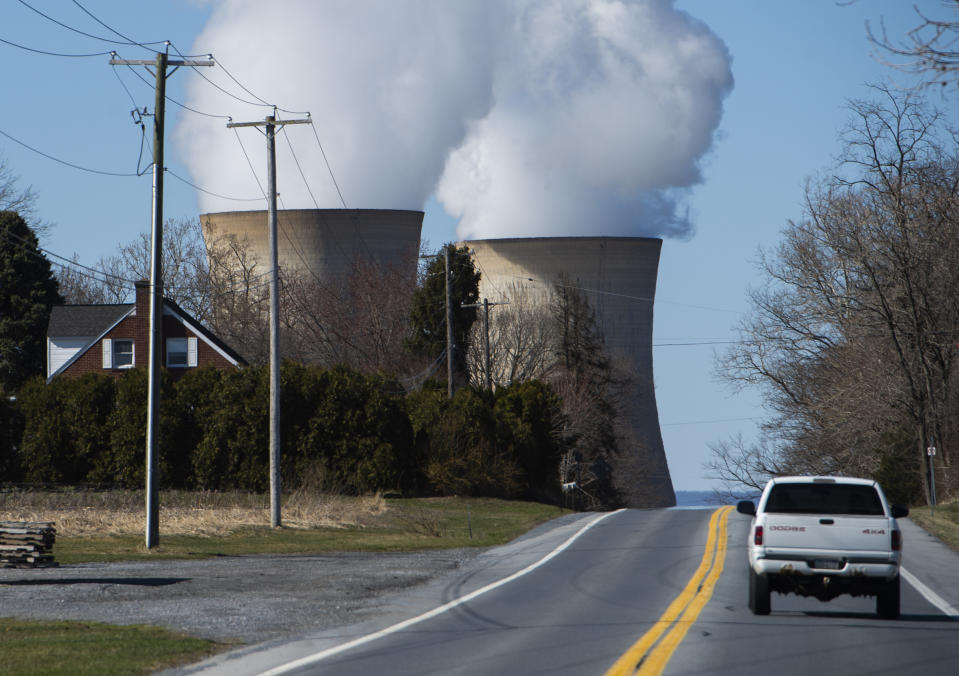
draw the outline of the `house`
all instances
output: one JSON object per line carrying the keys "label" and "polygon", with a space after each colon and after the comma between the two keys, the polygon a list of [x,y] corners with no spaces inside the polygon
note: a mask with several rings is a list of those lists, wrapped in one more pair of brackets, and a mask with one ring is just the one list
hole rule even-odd
{"label": "house", "polygon": [[[136,282],[135,303],[114,305],[65,305],[52,307],[47,333],[47,381],[58,375],[78,375],[95,372],[120,376],[125,369],[148,366],[149,356],[150,283],[146,281]],[[163,298],[160,363],[176,378],[190,368],[210,365],[220,368],[236,368],[246,364],[242,357],[171,300]]]}

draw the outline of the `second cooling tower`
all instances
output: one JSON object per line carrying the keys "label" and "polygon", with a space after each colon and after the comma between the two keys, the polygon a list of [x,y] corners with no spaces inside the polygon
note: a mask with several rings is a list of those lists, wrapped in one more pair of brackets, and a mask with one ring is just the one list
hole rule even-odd
{"label": "second cooling tower", "polygon": [[473,251],[477,269],[481,272],[480,296],[496,302],[520,293],[547,304],[555,284],[567,284],[584,293],[596,315],[596,319],[606,347],[614,357],[625,361],[632,380],[631,391],[622,403],[622,414],[632,432],[633,448],[625,448],[617,473],[631,478],[621,489],[631,507],[658,507],[675,505],[675,497],[667,465],[660,429],[653,382],[652,355],[653,305],[662,239],[630,237],[545,237],[530,238],[472,240],[461,243]]}
{"label": "second cooling tower", "polygon": [[[396,266],[408,267],[412,276],[415,272],[424,212],[419,211],[380,209],[304,209],[279,211],[277,218],[277,247],[280,269],[308,271],[320,282],[334,282],[345,278],[356,261],[363,260]],[[212,212],[201,216],[204,235],[208,244],[223,236],[235,236],[239,241],[247,243],[262,266],[269,262],[267,211]]]}

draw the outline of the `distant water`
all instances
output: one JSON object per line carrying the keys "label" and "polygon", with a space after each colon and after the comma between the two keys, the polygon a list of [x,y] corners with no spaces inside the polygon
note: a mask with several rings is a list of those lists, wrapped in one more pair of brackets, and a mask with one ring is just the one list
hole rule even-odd
{"label": "distant water", "polygon": [[675,493],[677,502],[676,507],[716,507],[725,504],[733,504],[730,502],[726,502],[713,491],[676,491]]}

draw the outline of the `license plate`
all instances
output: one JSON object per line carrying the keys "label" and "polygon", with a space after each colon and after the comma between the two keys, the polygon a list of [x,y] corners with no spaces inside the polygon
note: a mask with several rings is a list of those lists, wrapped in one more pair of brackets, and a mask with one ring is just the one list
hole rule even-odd
{"label": "license plate", "polygon": [[838,570],[843,567],[841,561],[833,559],[817,559],[813,561],[813,568],[819,569]]}

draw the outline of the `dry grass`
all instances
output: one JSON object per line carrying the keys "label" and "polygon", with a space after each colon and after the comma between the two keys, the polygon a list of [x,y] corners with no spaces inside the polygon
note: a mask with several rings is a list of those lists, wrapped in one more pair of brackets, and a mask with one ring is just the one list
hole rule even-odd
{"label": "dry grass", "polygon": [[[142,491],[0,491],[0,521],[53,521],[59,536],[126,535],[143,533],[145,528],[145,499]],[[160,497],[160,520],[167,535],[224,536],[245,528],[271,525],[269,495],[232,492],[163,492]],[[283,497],[283,523],[288,528],[344,528],[370,525],[387,512],[387,504],[381,495],[354,497],[305,491],[298,491]]]}
{"label": "dry grass", "polygon": [[954,550],[959,551],[959,502],[951,502],[938,505],[933,511],[927,506],[910,508],[910,518],[920,526],[936,536]]}

